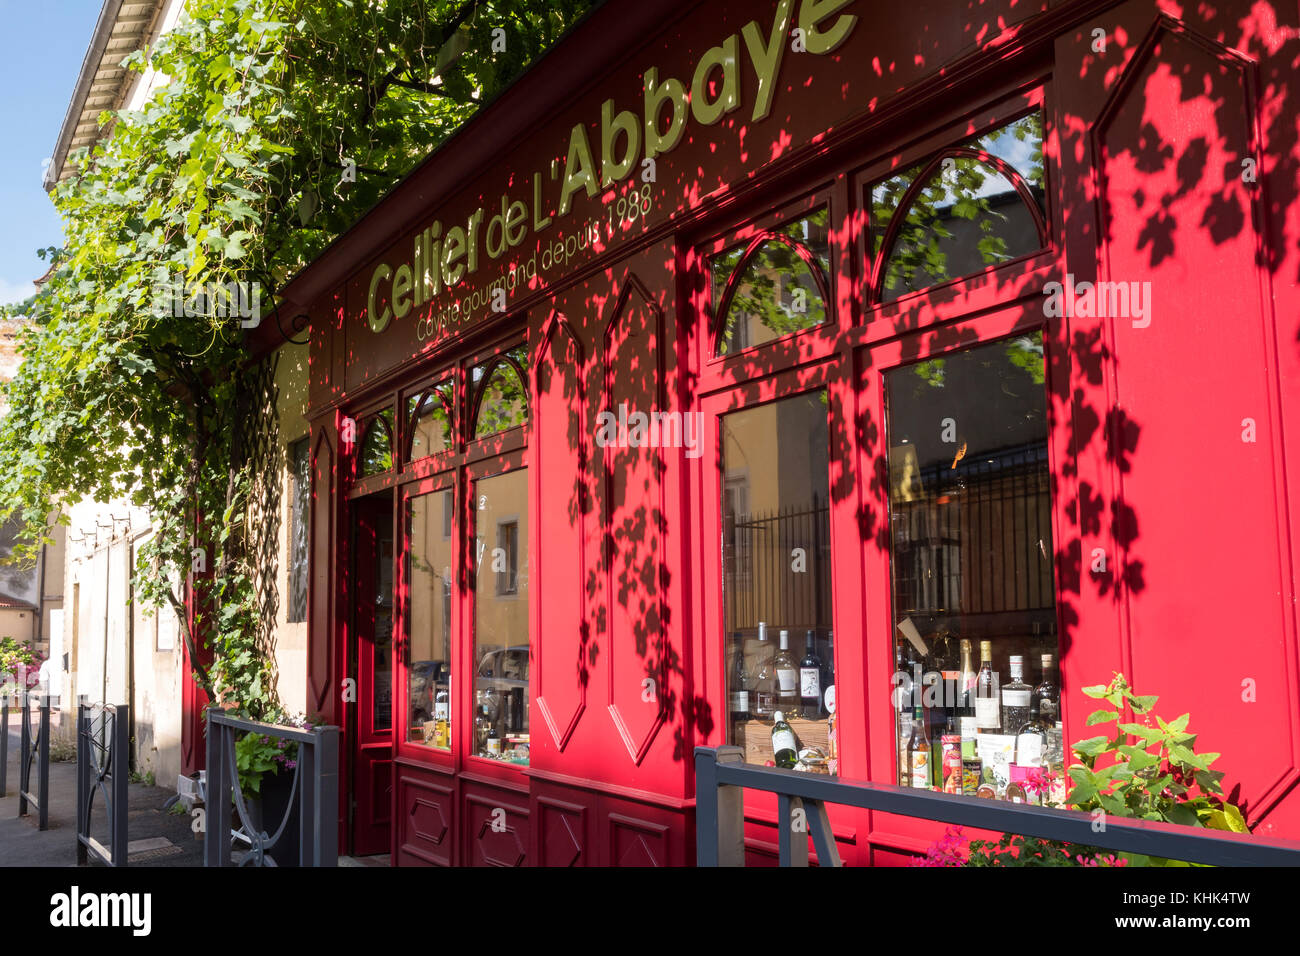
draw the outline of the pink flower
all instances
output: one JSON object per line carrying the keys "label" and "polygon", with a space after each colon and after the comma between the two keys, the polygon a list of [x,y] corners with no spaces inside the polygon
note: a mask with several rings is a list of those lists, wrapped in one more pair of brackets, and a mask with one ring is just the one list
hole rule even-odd
{"label": "pink flower", "polygon": [[931,845],[924,857],[913,859],[909,865],[927,867],[963,866],[966,861],[964,854],[966,843],[961,827],[948,826],[943,837]]}

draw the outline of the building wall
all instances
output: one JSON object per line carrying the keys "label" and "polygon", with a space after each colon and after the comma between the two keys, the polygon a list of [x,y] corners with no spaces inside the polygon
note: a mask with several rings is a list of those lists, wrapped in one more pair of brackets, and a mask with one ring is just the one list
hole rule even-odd
{"label": "building wall", "polygon": [[294,488],[289,449],[293,443],[309,435],[309,426],[305,418],[308,386],[307,346],[287,343],[280,348],[276,370],[278,433],[275,440],[279,447],[280,520],[276,532],[276,551],[278,568],[274,578],[278,597],[274,625],[274,643],[280,700],[287,710],[294,713],[307,713],[306,621],[289,622],[289,580],[292,569],[293,492]]}

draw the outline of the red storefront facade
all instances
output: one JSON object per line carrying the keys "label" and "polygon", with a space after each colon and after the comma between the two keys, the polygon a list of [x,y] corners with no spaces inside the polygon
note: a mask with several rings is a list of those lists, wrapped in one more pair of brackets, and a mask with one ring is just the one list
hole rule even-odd
{"label": "red storefront facade", "polygon": [[[751,669],[757,620],[786,632],[817,661],[819,691],[834,684],[839,774],[894,783],[900,764],[893,684],[901,639],[989,641],[1001,674],[1011,654],[1053,653],[1065,741],[1088,737],[1085,687],[1121,671],[1169,717],[1188,712],[1258,834],[1300,837],[1300,692],[1295,621],[1296,499],[1300,297],[1295,5],[1230,2],[1210,10],[1168,3],[892,4],[774,0],[763,3],[608,2],[291,283],[284,295],[310,317],[313,493],[308,706],[344,728],[343,846],[353,853],[392,852],[394,864],[681,865],[694,862],[692,748],[735,740],[736,672]],[[889,865],[925,848],[941,828],[927,822],[845,810],[831,816],[846,863]],[[754,861],[776,857],[775,805],[756,800],[746,809]],[[827,712],[814,693],[796,730],[819,741]]]}

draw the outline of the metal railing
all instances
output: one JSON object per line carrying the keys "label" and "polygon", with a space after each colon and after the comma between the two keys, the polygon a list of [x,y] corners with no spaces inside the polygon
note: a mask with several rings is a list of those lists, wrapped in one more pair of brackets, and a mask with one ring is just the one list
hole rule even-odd
{"label": "metal railing", "polygon": [[[127,865],[128,851],[127,821],[128,817],[129,745],[130,710],[128,705],[90,705],[84,698],[78,701],[77,722],[77,855],[79,864],[86,864],[91,857],[114,867]],[[109,843],[107,848],[91,835],[91,819],[95,793],[102,793],[109,826]]]}
{"label": "metal railing", "polygon": [[[296,805],[298,812],[298,863],[304,867],[335,867],[338,855],[338,773],[339,727],[326,726],[305,730],[236,718],[215,707],[207,711],[207,786],[205,796],[204,867],[230,866],[233,816],[237,815],[250,852],[240,865],[277,866],[268,852],[284,839]],[[250,810],[248,799],[239,786],[235,746],[238,739],[250,732],[297,743],[298,749],[288,806],[274,833]]]}
{"label": "metal railing", "polygon": [[[1261,841],[1252,835],[1110,816],[1099,830],[1088,813],[1010,803],[744,764],[741,747],[724,746],[716,748],[696,747],[696,807],[697,863],[701,866],[745,866],[743,791],[747,789],[774,793],[777,797],[780,865],[807,866],[809,836],[813,841],[819,866],[840,866],[841,862],[825,805],[834,804],[1131,853],[1218,866],[1300,866],[1300,841]],[[805,822],[806,830],[795,832],[794,820]]]}
{"label": "metal railing", "polygon": [[[26,816],[30,806],[34,805],[38,812],[38,826],[41,831],[48,829],[50,702],[49,694],[33,694],[24,690],[20,698],[20,770],[18,816]],[[39,716],[38,732],[33,736],[31,724],[31,701],[34,697],[37,701]],[[34,793],[32,787],[32,775],[35,768],[38,788]]]}

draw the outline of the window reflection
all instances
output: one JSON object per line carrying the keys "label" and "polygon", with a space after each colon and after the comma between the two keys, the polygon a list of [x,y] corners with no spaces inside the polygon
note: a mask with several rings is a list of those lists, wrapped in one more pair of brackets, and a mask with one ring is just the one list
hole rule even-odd
{"label": "window reflection", "polygon": [[444,750],[450,749],[452,732],[450,690],[451,607],[453,598],[450,537],[443,533],[444,516],[451,513],[454,493],[449,489],[411,498],[407,504],[407,569],[409,584],[406,615],[410,637],[408,653],[408,740]]}
{"label": "window reflection", "polygon": [[[885,374],[888,407],[891,567],[894,619],[895,704],[899,784],[1037,803],[1052,801],[1050,789],[1037,789],[1047,774],[1056,773],[1058,790],[1063,786],[1059,732],[1059,697],[1044,363],[1042,337],[1037,332],[893,369]],[[984,687],[977,676],[988,660]]]}
{"label": "window reflection", "polygon": [[[871,186],[868,243],[873,261],[888,255],[878,289],[880,301],[887,301],[1041,249],[1043,240],[1033,212],[1007,175],[1018,177],[1041,213],[1044,201],[1041,113],[1035,112],[963,143],[935,162],[930,159],[901,171]],[[895,217],[903,216],[889,249],[883,248]],[[1003,160],[1013,171],[1005,174],[980,154]],[[904,196],[922,174],[926,178],[902,209]]]}
{"label": "window reflection", "polygon": [[[813,213],[778,226],[746,257],[747,244],[738,245],[715,256],[710,264],[714,308],[725,310],[717,345],[717,354],[731,354],[825,322],[827,314],[821,288],[829,272],[829,207],[823,206]],[[729,281],[739,266],[741,270],[732,284],[730,298],[724,301]],[[811,266],[800,253],[801,248],[812,262]]]}
{"label": "window reflection", "polygon": [[521,469],[473,483],[474,523],[471,560],[474,571],[474,627],[472,659],[475,663],[472,752],[478,756],[524,765],[529,762],[528,500],[527,471]]}
{"label": "window reflection", "polygon": [[511,350],[497,360],[474,367],[471,372],[471,383],[477,398],[477,415],[474,427],[474,438],[479,439],[526,423],[528,417],[526,377],[523,373],[527,360],[527,349],[522,346]]}
{"label": "window reflection", "polygon": [[815,391],[723,416],[722,549],[729,741],[743,747],[748,762],[764,763],[780,759],[773,740],[781,740],[785,729],[774,720],[779,711],[794,740],[793,758],[815,773],[836,772],[838,743],[832,717],[835,684],[831,599],[831,558],[828,515],[829,461],[828,411],[825,391]]}
{"label": "window reflection", "polygon": [[364,426],[363,436],[358,455],[358,477],[366,477],[386,472],[392,469],[393,461],[393,424],[394,414],[392,408],[386,408],[370,419]]}
{"label": "window reflection", "polygon": [[408,419],[410,423],[411,437],[409,460],[414,461],[443,452],[453,447],[452,410],[454,406],[454,389],[450,381],[432,388],[423,394],[412,396],[408,399]]}

